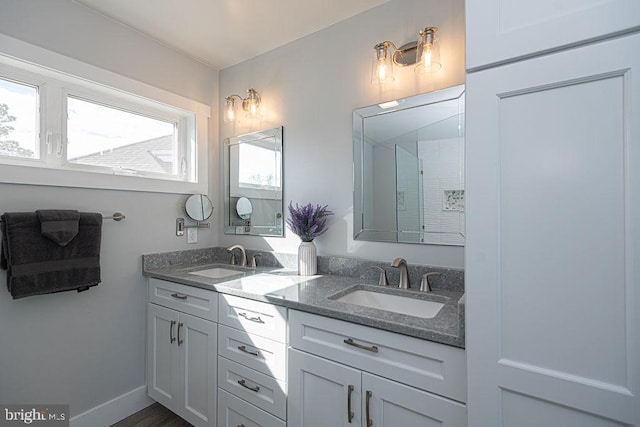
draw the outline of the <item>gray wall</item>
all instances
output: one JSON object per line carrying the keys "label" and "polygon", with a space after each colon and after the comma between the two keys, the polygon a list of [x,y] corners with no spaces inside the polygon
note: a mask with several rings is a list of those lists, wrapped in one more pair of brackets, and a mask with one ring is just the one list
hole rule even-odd
{"label": "gray wall", "polygon": [[[320,254],[358,257],[389,261],[398,256],[406,258],[409,262],[463,268],[463,249],[459,247],[429,246],[353,241],[352,158],[352,109],[464,83],[464,0],[439,1],[435,0],[394,0],[248,61],[220,71],[220,97],[234,93],[243,93],[249,86],[258,89],[262,96],[262,121],[252,121],[241,116],[242,123],[221,123],[220,139],[275,125],[284,125],[284,155],[285,205],[289,202],[327,204],[336,214],[330,221],[330,230],[316,241]],[[396,71],[396,82],[382,87],[370,83],[371,64],[374,44],[389,39],[398,45],[417,40],[417,31],[426,26],[439,26],[443,71],[428,77],[416,77],[412,67]],[[300,240],[288,230],[285,238],[266,238],[243,236],[220,236],[222,244],[241,243],[248,247],[292,253],[296,252]]]}
{"label": "gray wall", "polygon": [[[72,416],[96,406],[145,384],[145,282],[141,274],[141,254],[215,245],[219,242],[217,228],[199,231],[199,244],[186,246],[186,239],[175,237],[175,217],[184,215],[182,208],[186,195],[0,184],[0,211],[30,211],[43,208],[67,208],[111,214],[117,210],[128,216],[123,222],[106,221],[104,225],[101,261],[103,283],[83,293],[71,292],[13,300],[4,288],[5,273],[0,273],[0,403],[69,403]],[[218,177],[217,120],[218,72],[68,0],[0,0],[0,32],[10,36],[213,106],[209,129],[211,176]],[[218,199],[218,181],[210,181],[210,195],[214,201]],[[213,222],[221,209],[216,205]]]}

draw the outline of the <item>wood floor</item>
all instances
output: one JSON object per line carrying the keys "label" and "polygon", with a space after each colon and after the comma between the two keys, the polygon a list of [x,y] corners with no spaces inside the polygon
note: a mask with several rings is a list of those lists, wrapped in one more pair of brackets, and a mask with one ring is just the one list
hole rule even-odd
{"label": "wood floor", "polygon": [[191,427],[192,425],[158,403],[155,403],[150,406],[111,426],[112,427]]}

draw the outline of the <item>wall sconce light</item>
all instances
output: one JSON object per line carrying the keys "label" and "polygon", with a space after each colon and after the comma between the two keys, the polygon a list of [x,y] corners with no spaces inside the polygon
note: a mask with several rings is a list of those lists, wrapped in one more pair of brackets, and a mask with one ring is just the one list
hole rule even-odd
{"label": "wall sconce light", "polygon": [[[439,71],[442,66],[440,62],[439,49],[439,43],[435,36],[437,29],[436,27],[427,27],[419,31],[417,41],[408,43],[397,48],[393,42],[387,41],[379,43],[374,46],[374,53],[371,80],[372,83],[381,83],[394,80],[393,71],[394,64],[401,67],[415,65],[415,71],[421,73],[427,73]],[[395,51],[391,54],[390,50],[392,46]]]}
{"label": "wall sconce light", "polygon": [[242,102],[241,103],[243,110],[247,112],[247,116],[252,117],[258,117],[258,108],[261,102],[260,95],[256,89],[251,88],[246,91],[247,95],[244,99],[239,95],[230,95],[225,98],[226,103],[225,107],[224,118],[224,122],[233,122],[235,119],[236,99]]}

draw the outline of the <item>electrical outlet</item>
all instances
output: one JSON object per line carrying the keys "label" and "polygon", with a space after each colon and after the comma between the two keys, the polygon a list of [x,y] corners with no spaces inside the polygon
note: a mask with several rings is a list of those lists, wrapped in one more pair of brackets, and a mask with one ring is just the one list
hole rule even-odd
{"label": "electrical outlet", "polygon": [[187,228],[187,243],[190,244],[194,244],[198,242],[198,239],[197,228]]}

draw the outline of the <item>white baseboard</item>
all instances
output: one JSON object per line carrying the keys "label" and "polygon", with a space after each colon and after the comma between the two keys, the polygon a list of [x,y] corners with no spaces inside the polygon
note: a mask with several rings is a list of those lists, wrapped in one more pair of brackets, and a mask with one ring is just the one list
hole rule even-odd
{"label": "white baseboard", "polygon": [[147,396],[147,387],[144,385],[104,403],[75,416],[70,419],[70,427],[108,427],[155,402]]}

